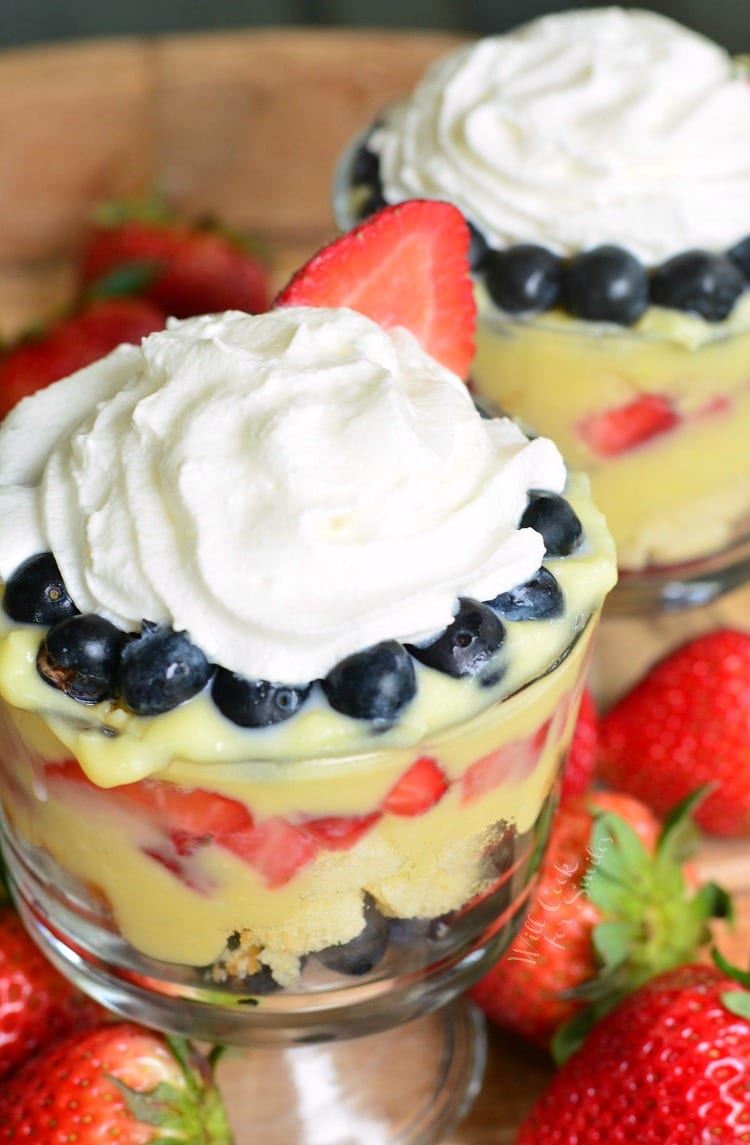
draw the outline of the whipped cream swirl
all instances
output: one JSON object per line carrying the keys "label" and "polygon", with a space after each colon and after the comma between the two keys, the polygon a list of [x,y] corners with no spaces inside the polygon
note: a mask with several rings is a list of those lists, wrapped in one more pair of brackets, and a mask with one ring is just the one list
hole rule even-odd
{"label": "whipped cream swirl", "polygon": [[20,403],[0,428],[0,577],[33,553],[51,548],[78,609],[99,613],[126,630],[137,630],[143,618],[186,630],[210,659],[245,676],[295,682],[322,676],[343,656],[383,639],[419,640],[449,624],[460,594],[486,600],[527,579],[540,565],[545,548],[538,532],[517,527],[531,487],[562,491],[566,469],[554,444],[542,438],[530,442],[510,420],[481,420],[462,381],[430,357],[406,329],[386,330],[353,311],[289,307],[255,317],[233,313],[174,322],[136,347],[129,346]]}
{"label": "whipped cream swirl", "polygon": [[690,247],[722,251],[750,233],[750,86],[746,72],[718,45],[662,16],[644,11],[609,8],[554,14],[529,23],[510,34],[484,39],[437,61],[410,97],[392,108],[369,144],[378,155],[385,195],[390,202],[419,196],[454,201],[495,247],[536,241],[566,256],[605,242],[623,244],[650,266]]}

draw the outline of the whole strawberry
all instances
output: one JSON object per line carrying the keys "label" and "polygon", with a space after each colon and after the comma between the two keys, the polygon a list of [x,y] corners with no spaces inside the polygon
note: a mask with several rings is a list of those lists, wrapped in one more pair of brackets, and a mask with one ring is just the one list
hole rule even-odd
{"label": "whole strawberry", "polygon": [[108,1140],[121,1145],[146,1145],[150,1142],[196,1145],[229,1145],[231,1136],[221,1098],[214,1084],[210,1062],[180,1039],[169,1038],[126,1021],[72,1035],[29,1062],[0,1090],[0,1140],[37,1142],[41,1145],[97,1145]]}
{"label": "whole strawberry", "polygon": [[584,1044],[558,1072],[521,1127],[515,1145],[599,1145],[606,1141],[624,1145],[695,1145],[717,1141],[750,1141],[750,993],[737,985],[750,986],[750,976],[713,966],[687,965],[657,977],[628,998],[594,1027]]}
{"label": "whole strawberry", "polygon": [[172,316],[185,317],[234,309],[254,313],[265,312],[271,299],[267,270],[256,255],[241,239],[215,228],[195,225],[175,219],[158,204],[139,205],[105,204],[99,209],[88,236],[81,264],[81,286],[84,291],[140,294]]}
{"label": "whole strawberry", "polygon": [[691,842],[690,803],[660,831],[658,823],[645,805],[625,795],[599,792],[563,803],[556,814],[534,904],[512,946],[489,973],[472,988],[471,995],[492,1021],[564,1059],[596,1019],[649,977],[692,959],[698,947],[710,937],[707,922],[712,914],[727,914],[727,897],[710,883],[696,892],[685,880],[683,862]]}
{"label": "whole strawberry", "polygon": [[148,334],[164,328],[166,315],[148,301],[132,298],[97,299],[0,353],[0,418],[4,417],[21,399],[90,364],[123,343],[138,343]]}
{"label": "whole strawberry", "polygon": [[609,784],[646,802],[662,816],[699,785],[710,784],[711,788],[696,812],[696,821],[708,832],[733,836],[750,834],[750,633],[723,628],[691,641],[661,660],[631,692],[621,699],[602,722],[600,738],[600,774]]}
{"label": "whole strawberry", "polygon": [[590,788],[596,769],[598,749],[599,723],[598,714],[591,693],[586,689],[582,696],[579,712],[565,766],[560,797],[563,802],[584,793]]}
{"label": "whole strawberry", "polygon": [[58,973],[27,934],[19,918],[11,908],[6,906],[0,912],[0,1082],[7,1078],[32,1055],[48,1043],[74,1030],[84,1028],[102,1020],[103,1011]]}

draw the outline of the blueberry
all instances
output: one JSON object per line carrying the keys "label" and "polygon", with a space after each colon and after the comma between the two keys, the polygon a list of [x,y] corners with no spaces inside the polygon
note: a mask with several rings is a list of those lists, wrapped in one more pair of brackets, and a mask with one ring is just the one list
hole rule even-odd
{"label": "blueberry", "polygon": [[318,952],[316,957],[325,967],[338,973],[359,976],[369,973],[382,959],[387,949],[390,929],[388,920],[381,915],[369,895],[366,900],[364,913],[365,919],[364,927],[356,937],[346,943],[330,946]]}
{"label": "blueberry", "polygon": [[288,719],[298,711],[310,694],[312,684],[295,685],[248,679],[219,667],[212,688],[213,701],[225,717],[241,727],[266,727]]}
{"label": "blueberry", "polygon": [[358,213],[358,218],[363,220],[378,212],[388,204],[385,199],[380,188],[376,186],[359,206]]}
{"label": "blueberry", "polygon": [[509,313],[538,313],[550,309],[558,302],[561,292],[563,263],[559,257],[546,248],[532,244],[521,244],[501,251],[492,251],[485,260],[484,271],[488,293],[497,306]]}
{"label": "blueberry", "polygon": [[423,664],[453,677],[474,677],[482,673],[501,647],[506,631],[493,610],[475,600],[460,598],[459,610],[451,624],[431,643],[419,646],[409,646],[410,653]]}
{"label": "blueberry", "polygon": [[733,263],[739,268],[746,282],[750,282],[750,235],[731,248],[728,252],[728,256]]}
{"label": "blueberry", "polygon": [[353,185],[358,186],[363,184],[373,188],[380,187],[380,167],[379,156],[369,148],[366,141],[359,148],[355,154],[352,162],[351,179]]}
{"label": "blueberry", "polygon": [[575,316],[594,321],[605,321],[627,326],[633,325],[643,314],[649,305],[649,284],[646,270],[636,257],[622,248],[612,245],[604,245],[579,254],[572,259],[564,276],[563,290],[566,307]]}
{"label": "blueberry", "polygon": [[192,643],[186,633],[144,622],[139,636],[126,644],[122,655],[116,689],[126,707],[138,715],[147,716],[160,714],[170,710],[201,691],[211,676],[213,668],[201,650]]}
{"label": "blueberry", "polygon": [[400,710],[412,700],[416,693],[416,680],[413,662],[402,645],[394,641],[385,641],[349,656],[337,664],[322,681],[322,687],[331,707],[343,714],[380,723],[392,723]]}
{"label": "blueberry", "polygon": [[94,614],[78,614],[60,621],[50,628],[40,646],[37,658],[37,665],[40,675],[49,683],[80,703],[95,704],[113,696],[118,666],[123,647],[127,639],[126,634],[106,620]]}
{"label": "blueberry", "polygon": [[728,316],[745,288],[745,284],[742,272],[730,257],[698,250],[691,250],[673,257],[654,270],[651,282],[651,296],[655,304],[699,315],[709,322],[722,321]]}
{"label": "blueberry", "polygon": [[78,612],[67,591],[55,558],[49,551],[28,558],[11,574],[6,583],[3,604],[5,612],[13,619],[21,622],[51,625]]}
{"label": "blueberry", "polygon": [[479,229],[472,223],[466,219],[469,230],[470,238],[468,256],[469,264],[472,271],[479,271],[483,266],[489,254],[490,250],[489,244]]}
{"label": "blueberry", "polygon": [[580,543],[583,533],[582,525],[576,513],[565,498],[554,493],[534,490],[529,492],[529,502],[519,522],[521,528],[531,528],[540,533],[545,543],[546,555],[555,557],[568,555],[576,549]]}
{"label": "blueberry", "polygon": [[487,603],[487,607],[504,619],[514,621],[552,619],[561,616],[564,610],[564,598],[557,581],[550,571],[542,567],[527,582],[499,595]]}

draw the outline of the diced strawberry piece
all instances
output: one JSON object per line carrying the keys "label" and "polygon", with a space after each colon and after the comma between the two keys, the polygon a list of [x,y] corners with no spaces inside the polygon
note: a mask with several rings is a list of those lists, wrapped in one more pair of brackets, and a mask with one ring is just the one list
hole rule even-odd
{"label": "diced strawberry piece", "polygon": [[175,853],[188,856],[198,847],[217,837],[227,838],[250,832],[253,828],[253,816],[244,804],[221,794],[197,788],[188,788],[158,780],[147,779],[104,790],[91,784],[77,763],[73,760],[48,766],[46,772],[49,782],[62,780],[85,786],[97,793],[107,802],[128,810],[157,829],[170,840]]}
{"label": "diced strawberry piece", "polygon": [[95,301],[36,335],[23,340],[0,355],[0,417],[4,417],[20,400],[89,364],[108,353],[122,343],[139,343],[143,337],[164,327],[166,320],[165,313],[144,299],[114,298]]}
{"label": "diced strawberry piece", "polygon": [[174,852],[166,845],[163,849],[151,848],[144,848],[142,853],[165,869],[176,879],[191,890],[203,894],[207,894],[211,888],[202,880],[197,877],[197,868],[184,861],[184,857]]}
{"label": "diced strawberry piece", "polygon": [[276,298],[275,306],[301,305],[325,307],[348,307],[371,318],[385,328],[406,327],[415,335],[427,352],[461,377],[466,378],[474,351],[475,304],[468,263],[469,229],[459,210],[449,204],[435,201],[412,200],[384,209],[316,254],[292,279]]}
{"label": "diced strawberry piece", "polygon": [[479,759],[468,768],[463,777],[462,802],[467,803],[483,796],[503,783],[510,782],[518,782],[528,777],[535,765],[548,739],[552,721],[548,718],[530,735],[504,744],[496,750]]}
{"label": "diced strawberry piece", "polygon": [[422,814],[439,801],[448,789],[449,783],[445,775],[434,759],[427,757],[419,757],[393,786],[387,795],[382,806],[384,812],[399,816],[408,817]]}
{"label": "diced strawberry piece", "polygon": [[592,450],[604,456],[614,456],[643,444],[649,440],[674,428],[681,420],[667,398],[654,394],[645,394],[622,406],[611,408],[584,418],[579,424],[578,429],[583,439]]}
{"label": "diced strawberry piece", "polygon": [[471,764],[463,776],[462,785],[462,802],[467,803],[476,800],[495,788],[508,778],[511,762],[506,744],[495,751],[490,753]]}
{"label": "diced strawberry piece", "polygon": [[377,812],[368,815],[356,817],[333,816],[307,820],[300,824],[300,828],[304,833],[308,834],[325,848],[331,850],[346,850],[353,846],[381,818]]}
{"label": "diced strawberry piece", "polygon": [[255,868],[270,888],[274,889],[283,885],[314,858],[319,848],[319,843],[310,835],[281,817],[275,817],[257,824],[252,831],[238,835],[230,835],[216,839],[219,844]]}
{"label": "diced strawberry piece", "polygon": [[171,834],[185,838],[202,839],[239,834],[251,830],[253,826],[252,816],[244,804],[219,794],[201,789],[189,789],[160,781],[145,780],[113,790],[117,797],[153,810],[164,828]]}

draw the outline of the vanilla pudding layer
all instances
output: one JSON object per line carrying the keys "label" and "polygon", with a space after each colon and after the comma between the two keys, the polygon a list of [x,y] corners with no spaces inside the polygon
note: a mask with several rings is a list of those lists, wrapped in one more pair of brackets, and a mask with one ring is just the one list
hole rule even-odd
{"label": "vanilla pudding layer", "polygon": [[[595,615],[614,578],[614,549],[603,518],[591,501],[586,478],[572,475],[565,493],[582,522],[585,541],[572,555],[544,561],[562,588],[566,609],[559,619],[505,622],[504,677],[489,688],[417,665],[417,694],[391,728],[375,732],[367,722],[336,713],[318,697],[289,720],[266,729],[242,730],[221,715],[205,693],[158,717],[136,717],[112,701],[86,708],[43,682],[35,666],[40,629],[4,620],[0,659],[2,801],[10,829],[24,847],[46,852],[61,871],[106,903],[115,928],[138,953],[169,962],[204,968],[220,959],[231,936],[239,933],[252,964],[270,967],[278,983],[293,984],[303,955],[348,941],[362,930],[368,898],[385,917],[431,919],[457,911],[488,891],[501,874],[486,858],[499,833],[531,831],[552,791],[573,726]],[[186,839],[153,813],[154,791],[200,792],[205,824]],[[400,780],[424,758],[440,779],[431,801],[404,814],[387,800]],[[215,799],[231,801],[234,830],[243,838],[227,843],[211,836]],[[237,826],[238,807],[250,820]]]}
{"label": "vanilla pudding layer", "polygon": [[[557,311],[524,320],[502,315],[479,289],[480,317],[472,376],[476,390],[536,432],[553,437],[569,464],[589,472],[594,498],[605,515],[616,543],[619,567],[630,570],[669,565],[720,552],[750,532],[750,476],[747,459],[747,438],[750,427],[750,295],[745,295],[725,323],[708,323],[697,317],[652,307],[632,330],[579,321]],[[614,455],[597,453],[587,439],[586,428],[591,419],[628,406],[645,395],[656,395],[675,416],[669,428]]]}
{"label": "vanilla pudding layer", "polygon": [[[363,928],[366,894],[388,918],[431,919],[455,911],[491,890],[499,875],[487,860],[498,834],[513,828],[520,835],[531,830],[553,788],[574,725],[592,630],[590,624],[556,668],[509,698],[499,699],[464,725],[427,739],[412,750],[375,748],[354,757],[312,761],[253,778],[254,764],[203,766],[176,761],[155,780],[222,795],[248,809],[255,823],[281,822],[303,835],[311,817],[373,816],[360,838],[343,849],[321,846],[290,875],[278,870],[272,879],[216,840],[205,841],[184,856],[170,855],[173,869],[165,862],[165,830],[135,802],[130,807],[120,788],[96,788],[66,758],[66,751],[40,712],[22,711],[3,702],[0,711],[0,781],[8,830],[28,848],[39,848],[99,902],[104,898],[116,929],[133,948],[150,958],[203,968],[220,959],[231,934],[241,933],[243,947],[258,964],[270,967],[278,983],[293,985],[302,955],[353,939]],[[444,793],[421,814],[402,815],[383,809],[389,792],[417,759],[432,759],[447,780]]]}

